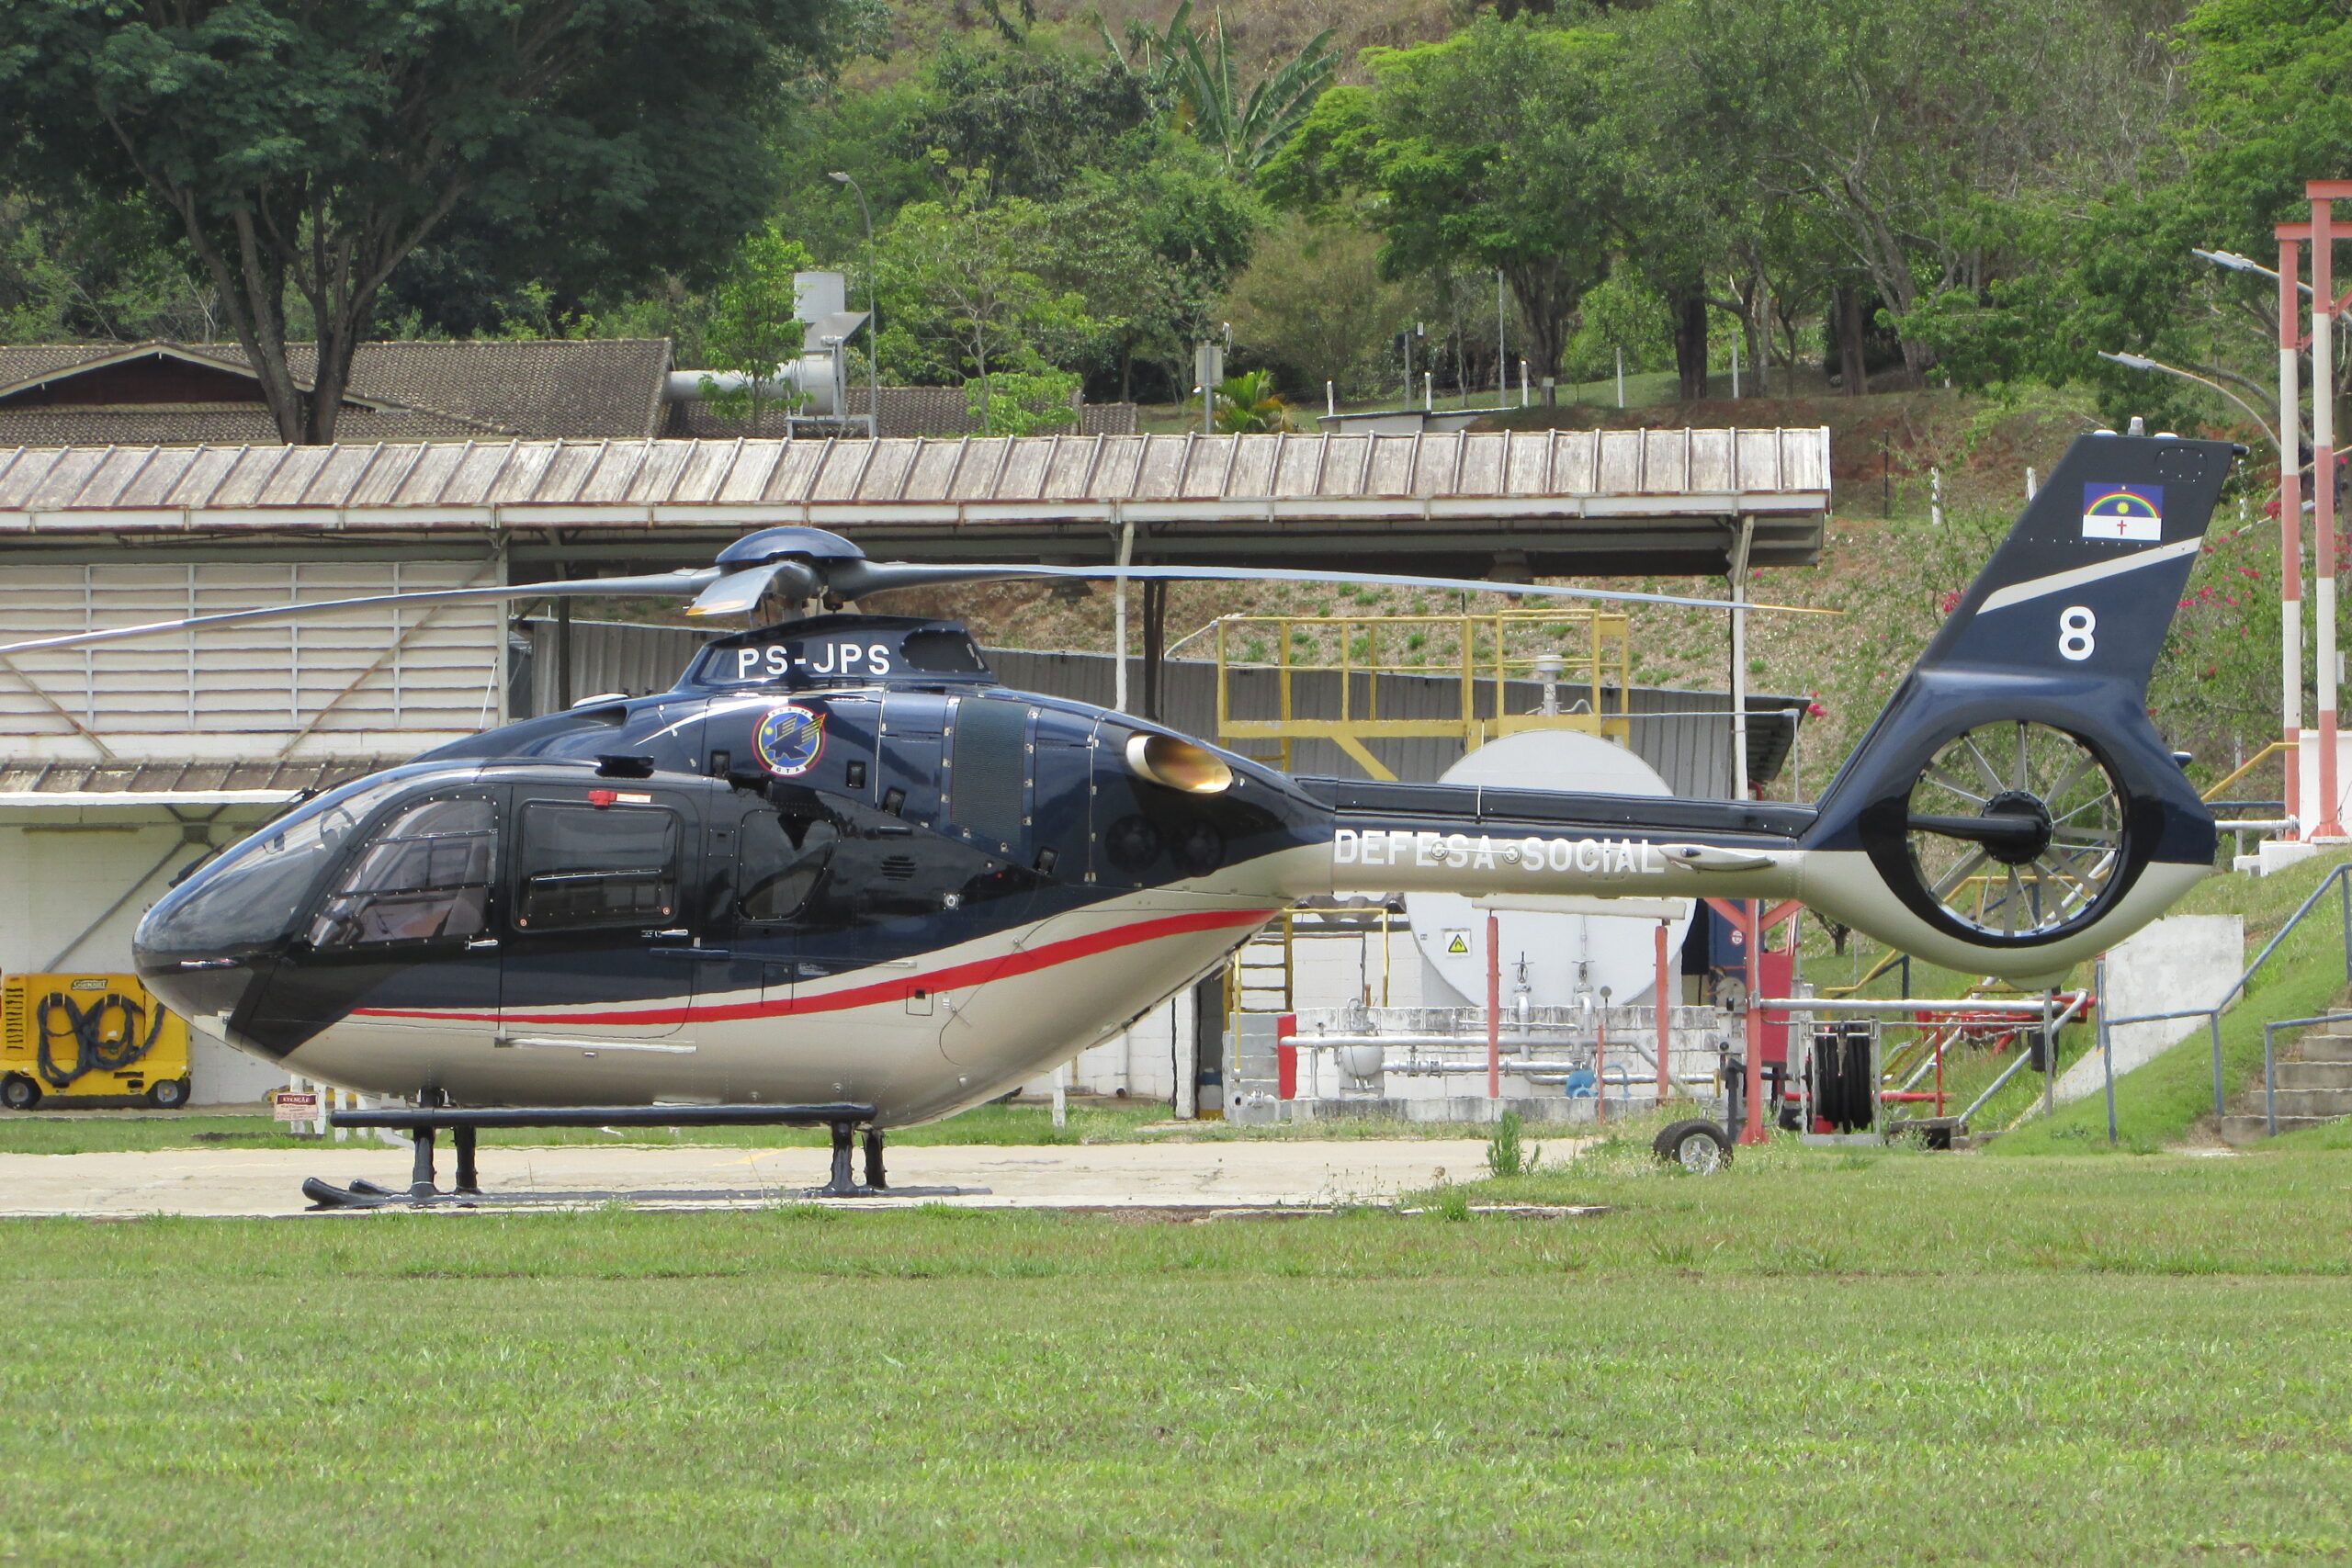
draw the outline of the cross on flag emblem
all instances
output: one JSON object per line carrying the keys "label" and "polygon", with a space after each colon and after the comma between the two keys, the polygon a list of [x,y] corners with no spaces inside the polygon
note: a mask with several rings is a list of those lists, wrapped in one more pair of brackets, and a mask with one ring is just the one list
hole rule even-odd
{"label": "cross on flag emblem", "polygon": [[2162,487],[2086,483],[2084,488],[2083,536],[2087,538],[2120,540],[2159,541],[2162,537]]}

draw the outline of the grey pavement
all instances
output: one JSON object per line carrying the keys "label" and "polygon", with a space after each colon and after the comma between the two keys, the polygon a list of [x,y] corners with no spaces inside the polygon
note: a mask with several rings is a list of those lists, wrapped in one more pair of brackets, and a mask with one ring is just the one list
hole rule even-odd
{"label": "grey pavement", "polygon": [[[888,1170],[893,1186],[950,1186],[988,1191],[932,1201],[994,1207],[1227,1209],[1382,1201],[1439,1181],[1483,1176],[1485,1144],[1466,1140],[1235,1141],[1079,1145],[930,1145],[890,1149]],[[0,1154],[0,1215],[127,1216],[157,1213],[218,1216],[277,1216],[308,1213],[300,1184],[312,1175],[342,1186],[356,1179],[405,1190],[411,1171],[408,1152],[382,1145],[329,1145],[301,1150],[195,1150],[53,1155]],[[650,1206],[729,1206],[789,1200],[825,1179],[829,1155],[820,1148],[609,1145],[484,1146],[479,1159],[486,1205],[543,1194],[612,1194]],[[849,1200],[855,1206],[888,1207],[922,1199]],[[446,1189],[454,1166],[445,1146],[437,1171]]]}

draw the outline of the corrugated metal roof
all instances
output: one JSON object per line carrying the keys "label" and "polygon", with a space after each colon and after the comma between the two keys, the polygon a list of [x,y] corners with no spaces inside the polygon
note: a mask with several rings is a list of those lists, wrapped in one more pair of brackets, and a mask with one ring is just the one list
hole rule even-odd
{"label": "corrugated metal roof", "polygon": [[1088,514],[1175,518],[1442,515],[1541,518],[1811,513],[1826,507],[1830,481],[1826,429],[1441,433],[1412,434],[1126,435],[800,441],[484,441],[362,446],[126,446],[0,449],[0,530],[221,526],[232,522],[412,527],[508,519],[519,524],[698,520],[716,510],[746,519],[848,523]]}
{"label": "corrugated metal roof", "polygon": [[323,790],[396,764],[402,759],[373,757],[298,761],[239,762],[207,761],[89,763],[0,761],[0,795],[178,796],[259,792],[284,794]]}

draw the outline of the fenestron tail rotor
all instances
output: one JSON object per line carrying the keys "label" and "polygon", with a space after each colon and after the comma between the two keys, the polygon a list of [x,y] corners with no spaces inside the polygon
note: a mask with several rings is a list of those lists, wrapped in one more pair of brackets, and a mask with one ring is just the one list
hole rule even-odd
{"label": "fenestron tail rotor", "polygon": [[2100,758],[2078,737],[2047,724],[2001,720],[1952,736],[1920,770],[1908,796],[1905,833],[1920,886],[1949,918],[1973,932],[2010,939],[2060,935],[2093,919],[2121,861],[2126,828],[2125,794]]}

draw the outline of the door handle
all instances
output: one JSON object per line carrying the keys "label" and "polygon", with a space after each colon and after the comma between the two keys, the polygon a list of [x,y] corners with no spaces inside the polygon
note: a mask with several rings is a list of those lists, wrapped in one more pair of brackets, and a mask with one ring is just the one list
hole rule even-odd
{"label": "door handle", "polygon": [[464,945],[467,951],[494,950],[501,945],[498,938],[477,938],[467,941]]}
{"label": "door handle", "polygon": [[733,956],[730,950],[712,948],[656,947],[650,950],[652,956],[687,962],[730,962]]}

